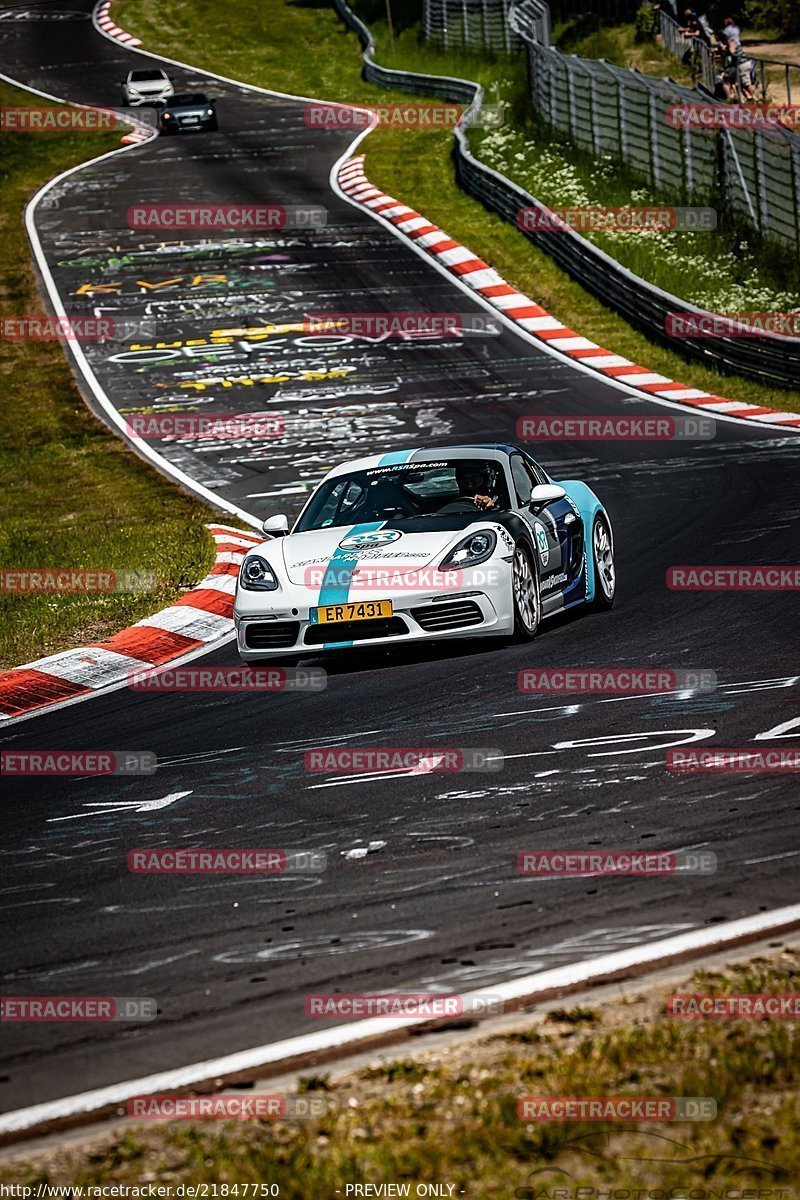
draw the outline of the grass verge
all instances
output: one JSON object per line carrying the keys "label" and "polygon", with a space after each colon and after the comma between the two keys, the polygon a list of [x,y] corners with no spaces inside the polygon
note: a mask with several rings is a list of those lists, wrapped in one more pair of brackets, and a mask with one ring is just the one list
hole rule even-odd
{"label": "grass verge", "polygon": [[[299,1091],[325,1098],[328,1113],[310,1122],[260,1121],[132,1126],[126,1132],[100,1137],[74,1151],[56,1146],[12,1167],[6,1181],[28,1185],[196,1184],[211,1179],[231,1196],[280,1194],[281,1200],[357,1195],[347,1185],[408,1185],[409,1192],[369,1190],[360,1195],[417,1195],[417,1184],[451,1185],[454,1191],[434,1194],[502,1200],[515,1196],[529,1200],[602,1200],[577,1188],[636,1188],[621,1197],[691,1197],[695,1200],[790,1200],[800,1175],[800,1035],[796,1019],[683,1020],[665,1016],[665,991],[639,993],[629,987],[627,993],[592,1005],[523,1016],[499,1033],[380,1063],[352,1073],[302,1079]],[[532,1122],[517,1116],[520,1097],[709,1097],[717,1103],[716,1119],[682,1123]],[[703,972],[670,988],[670,992],[732,993],[794,993],[800,973],[800,950],[788,948],[714,974]],[[275,1185],[279,1191],[242,1191],[243,1184]]]}
{"label": "grass verge", "polygon": [[[155,573],[156,585],[148,591],[22,596],[0,590],[0,666],[11,667],[82,642],[102,639],[175,599],[183,585],[197,581],[213,560],[213,545],[203,526],[213,513],[180,492],[134,456],[131,451],[88,411],[79,393],[59,342],[17,342],[0,339],[0,359],[6,415],[0,435],[0,478],[5,510],[0,530],[0,561],[5,569],[59,568],[115,571],[123,569]],[[33,134],[4,132],[0,186],[0,285],[3,315],[21,317],[46,315],[37,291],[23,220],[27,200],[49,179],[67,168],[119,146],[120,132],[59,131]],[[0,84],[1,106],[46,104],[20,90]]]}
{"label": "grass verge", "polygon": [[[800,391],[771,387],[686,360],[679,352],[654,344],[562,272],[544,253],[531,246],[517,230],[490,213],[458,188],[454,178],[451,133],[381,127],[360,145],[367,155],[367,173],[375,185],[413,205],[498,270],[507,279],[579,333],[651,370],[703,390],[747,403],[800,412]],[[165,11],[157,0],[121,0],[114,7],[115,20],[153,49],[246,82],[295,94],[359,103],[408,102],[406,94],[383,92],[360,79],[360,46],[329,7],[294,4],[287,0],[240,0],[222,26],[213,0],[178,0]],[[502,94],[510,98],[515,116],[522,119],[524,86],[518,63],[492,61],[465,54],[447,55],[422,42],[416,25],[400,26],[391,45],[385,23],[374,23],[379,62],[412,70],[457,74],[483,82],[490,102]]]}

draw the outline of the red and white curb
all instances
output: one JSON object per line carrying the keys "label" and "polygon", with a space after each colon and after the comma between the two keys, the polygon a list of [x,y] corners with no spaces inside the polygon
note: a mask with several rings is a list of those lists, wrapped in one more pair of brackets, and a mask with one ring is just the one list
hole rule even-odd
{"label": "red and white curb", "polygon": [[567,327],[528,297],[510,285],[489,265],[418,212],[371,184],[364,172],[364,155],[358,155],[344,161],[337,172],[338,185],[347,197],[368,209],[393,226],[471,289],[527,332],[585,367],[649,395],[698,408],[771,425],[800,427],[800,414],[775,410],[721,397],[672,380],[605,349]]}
{"label": "red and white curb", "polygon": [[192,590],[168,607],[103,641],[63,652],[0,673],[0,718],[14,718],[45,706],[71,699],[124,681],[130,673],[161,665],[230,635],[233,629],[233,606],[236,581],[240,565],[247,551],[264,540],[263,536],[226,525],[207,525],[216,543],[216,561],[208,575]]}
{"label": "red and white curb", "polygon": [[132,47],[141,45],[141,41],[125,31],[114,23],[110,17],[111,0],[104,0],[95,11],[95,19],[98,26],[109,36],[128,46]]}

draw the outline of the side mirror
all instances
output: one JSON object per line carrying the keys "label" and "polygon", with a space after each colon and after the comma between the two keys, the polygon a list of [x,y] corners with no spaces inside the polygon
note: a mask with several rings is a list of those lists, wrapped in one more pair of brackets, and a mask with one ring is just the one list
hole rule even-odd
{"label": "side mirror", "polygon": [[284,513],[267,518],[262,525],[262,531],[271,536],[285,536],[288,532],[289,525],[287,516]]}
{"label": "side mirror", "polygon": [[531,511],[537,511],[549,504],[554,503],[566,497],[566,492],[564,488],[557,485],[546,484],[534,487],[531,494],[528,506]]}

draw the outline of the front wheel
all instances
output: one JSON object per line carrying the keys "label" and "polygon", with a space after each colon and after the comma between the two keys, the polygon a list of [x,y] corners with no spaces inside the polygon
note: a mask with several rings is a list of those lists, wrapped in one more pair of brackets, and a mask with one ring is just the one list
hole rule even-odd
{"label": "front wheel", "polygon": [[512,598],[514,613],[515,641],[530,641],[536,636],[541,619],[541,606],[538,576],[529,551],[524,543],[518,542],[514,550],[512,562]]}
{"label": "front wheel", "polygon": [[594,599],[591,606],[598,610],[608,610],[613,606],[616,589],[616,574],[612,536],[607,519],[601,514],[597,514],[594,521],[592,533],[592,557],[594,576]]}

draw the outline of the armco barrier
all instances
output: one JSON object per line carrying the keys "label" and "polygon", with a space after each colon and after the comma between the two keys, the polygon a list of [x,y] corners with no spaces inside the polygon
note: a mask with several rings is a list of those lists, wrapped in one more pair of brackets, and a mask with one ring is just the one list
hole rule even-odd
{"label": "armco barrier", "polygon": [[[662,344],[708,366],[714,365],[773,386],[798,386],[800,382],[800,340],[769,333],[757,339],[734,340],[726,337],[704,337],[696,341],[671,338],[666,332],[667,314],[676,312],[711,316],[704,310],[658,288],[627,269],[572,229],[554,233],[525,231],[523,235],[549,255],[567,273],[632,324]],[[457,78],[413,73],[382,67],[374,62],[375,44],[367,25],[352,11],[345,0],[333,0],[340,17],[358,36],[363,48],[363,77],[382,88],[442,98],[465,105],[465,112],[455,131],[454,157],[458,184],[488,208],[516,227],[518,210],[524,207],[547,211],[544,205],[506,177],[476,159],[469,147],[468,130],[480,113],[484,90],[475,82]],[[522,0],[528,12],[542,9],[541,0]]]}

